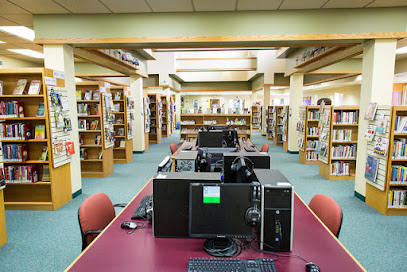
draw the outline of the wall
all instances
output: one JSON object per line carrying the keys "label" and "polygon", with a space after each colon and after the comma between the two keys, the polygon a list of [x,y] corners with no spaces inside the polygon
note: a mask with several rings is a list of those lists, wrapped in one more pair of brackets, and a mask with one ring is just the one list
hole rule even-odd
{"label": "wall", "polygon": [[20,68],[39,67],[44,67],[43,63],[41,62],[36,63],[23,60],[17,59],[2,55],[0,55],[0,61],[3,61],[3,65],[0,65],[0,68]]}
{"label": "wall", "polygon": [[323,98],[330,98],[333,104],[334,100],[334,94],[335,92],[344,94],[343,95],[343,105],[359,105],[360,103],[360,95],[361,85],[357,84],[359,85],[352,85],[336,87],[332,87],[328,89],[317,90],[309,91],[304,91],[304,92],[303,96],[306,97],[311,96],[312,103],[314,103],[314,95],[318,95],[318,99]]}

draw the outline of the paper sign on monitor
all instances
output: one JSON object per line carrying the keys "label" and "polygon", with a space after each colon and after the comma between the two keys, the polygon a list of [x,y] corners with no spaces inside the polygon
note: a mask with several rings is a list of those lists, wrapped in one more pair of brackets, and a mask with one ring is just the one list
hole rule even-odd
{"label": "paper sign on monitor", "polygon": [[203,203],[216,203],[216,204],[220,203],[220,187],[218,186],[204,186],[203,191]]}

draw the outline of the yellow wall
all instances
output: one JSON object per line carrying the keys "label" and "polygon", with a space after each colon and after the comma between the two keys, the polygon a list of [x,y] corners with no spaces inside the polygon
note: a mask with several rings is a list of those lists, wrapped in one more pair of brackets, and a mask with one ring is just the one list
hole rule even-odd
{"label": "yellow wall", "polygon": [[360,101],[360,95],[361,85],[350,85],[348,86],[332,87],[328,89],[319,90],[305,91],[304,92],[303,96],[306,97],[311,96],[312,102],[314,102],[314,95],[318,95],[318,99],[323,98],[330,98],[333,104],[334,100],[334,93],[342,93],[343,95],[343,105],[359,105]]}
{"label": "yellow wall", "polygon": [[44,66],[43,63],[35,63],[22,60],[9,57],[2,55],[0,55],[0,61],[4,62],[3,63],[3,64],[0,68],[21,68],[38,67],[42,67]]}

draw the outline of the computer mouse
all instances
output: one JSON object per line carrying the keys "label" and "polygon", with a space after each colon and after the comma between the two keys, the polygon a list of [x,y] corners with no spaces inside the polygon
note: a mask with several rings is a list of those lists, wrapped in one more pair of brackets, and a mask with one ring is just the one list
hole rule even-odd
{"label": "computer mouse", "polygon": [[121,224],[121,228],[134,229],[136,229],[137,228],[137,224],[134,222],[129,221],[125,221]]}
{"label": "computer mouse", "polygon": [[320,272],[320,270],[319,266],[311,262],[310,262],[306,264],[306,271],[309,272]]}

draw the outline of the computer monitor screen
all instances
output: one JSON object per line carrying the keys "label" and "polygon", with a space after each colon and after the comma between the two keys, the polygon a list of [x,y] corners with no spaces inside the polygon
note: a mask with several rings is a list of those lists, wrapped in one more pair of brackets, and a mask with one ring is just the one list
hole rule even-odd
{"label": "computer monitor screen", "polygon": [[197,141],[197,145],[200,147],[222,147],[223,141],[223,132],[219,130],[213,130],[209,131],[199,131],[198,134]]}
{"label": "computer monitor screen", "polygon": [[236,152],[238,148],[217,148],[205,147],[202,147],[198,148],[198,157],[199,161],[198,162],[199,168],[201,172],[223,172],[223,154],[225,153]]}
{"label": "computer monitor screen", "polygon": [[245,217],[246,211],[252,206],[251,201],[251,184],[220,184],[198,183],[190,183],[190,201],[189,206],[190,210],[189,223],[189,233],[192,238],[253,238],[253,228],[246,222]]}

